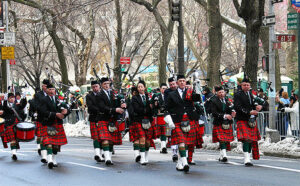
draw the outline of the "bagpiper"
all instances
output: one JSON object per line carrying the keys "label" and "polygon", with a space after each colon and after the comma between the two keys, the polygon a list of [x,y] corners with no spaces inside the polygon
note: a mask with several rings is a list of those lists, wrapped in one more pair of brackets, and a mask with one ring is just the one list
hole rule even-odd
{"label": "bagpiper", "polygon": [[12,158],[15,162],[17,159],[17,149],[20,149],[19,143],[16,136],[15,128],[18,123],[22,120],[19,115],[20,114],[21,114],[27,103],[27,102],[26,98],[22,98],[20,102],[18,103],[15,102],[15,95],[12,93],[8,93],[7,100],[4,101],[3,106],[3,114],[5,121],[5,131],[3,135],[3,143],[10,143],[11,150],[12,154]]}
{"label": "bagpiper", "polygon": [[213,118],[214,118],[213,123],[213,143],[218,143],[219,141],[220,151],[220,156],[219,161],[223,162],[227,162],[228,160],[226,150],[230,150],[230,142],[234,141],[233,130],[232,126],[233,120],[236,114],[235,110],[233,109],[232,104],[229,100],[225,98],[225,92],[222,86],[217,86],[214,88],[217,95],[213,97],[210,104]]}
{"label": "bagpiper", "polygon": [[196,142],[196,127],[195,121],[199,120],[199,115],[196,111],[193,102],[200,101],[200,94],[196,94],[195,92],[190,89],[186,89],[186,81],[184,75],[177,75],[177,83],[178,87],[176,91],[169,93],[167,101],[167,105],[166,109],[170,115],[167,115],[165,119],[171,128],[175,128],[172,130],[171,145],[179,145],[179,150],[180,158],[177,163],[176,168],[179,171],[189,172],[189,166],[187,160],[186,149],[188,145],[194,145]]}
{"label": "bagpiper", "polygon": [[42,117],[42,121],[41,132],[42,142],[43,146],[46,146],[47,152],[47,158],[48,168],[51,169],[58,166],[56,159],[57,152],[60,152],[61,146],[67,144],[67,140],[63,125],[63,120],[71,111],[66,108],[60,107],[60,103],[57,96],[55,96],[56,92],[55,87],[51,84],[47,84],[47,96],[43,97],[41,100],[39,109]]}
{"label": "bagpiper", "polygon": [[102,157],[103,153],[103,150],[100,139],[99,138],[99,128],[98,123],[97,125],[99,119],[98,114],[100,113],[99,104],[97,100],[98,95],[99,97],[100,91],[100,82],[98,81],[91,81],[91,84],[92,90],[86,97],[86,102],[88,109],[90,126],[91,138],[93,141],[93,145],[95,154],[94,158],[96,161],[97,162],[104,162],[104,158]]}
{"label": "bagpiper", "polygon": [[146,92],[146,85],[144,81],[139,81],[137,85],[138,95],[134,95],[132,98],[132,103],[131,101],[133,112],[133,122],[130,127],[130,141],[139,146],[138,148],[136,147],[135,149],[140,149],[134,151],[135,153],[135,160],[136,162],[140,162],[141,165],[146,165],[149,161],[149,150],[150,146],[154,144],[153,139],[155,139],[155,124],[151,121],[153,121],[153,115],[152,110],[150,106],[150,103],[149,98]]}
{"label": "bagpiper", "polygon": [[113,165],[112,159],[113,145],[122,145],[122,137],[118,126],[119,124],[117,120],[118,118],[118,114],[123,114],[126,107],[126,103],[121,104],[120,100],[115,100],[116,96],[114,94],[110,89],[110,82],[109,78],[101,78],[101,84],[102,90],[97,98],[98,102],[99,115],[98,124],[97,122],[98,128],[99,140],[101,141],[104,152],[105,161],[106,165]]}
{"label": "bagpiper", "polygon": [[35,133],[37,137],[37,144],[38,154],[41,155],[41,162],[46,163],[47,163],[47,151],[46,147],[42,144],[42,138],[41,133],[42,123],[41,125],[42,120],[42,116],[39,107],[40,109],[41,103],[42,98],[47,96],[47,85],[51,83],[49,81],[48,79],[44,79],[42,82],[42,90],[38,92],[34,95],[33,104],[30,105],[30,109],[32,109],[33,117],[33,123],[34,121],[36,126]]}
{"label": "bagpiper", "polygon": [[152,107],[154,112],[154,118],[156,126],[156,137],[159,138],[160,138],[161,144],[160,154],[161,153],[165,154],[167,153],[166,142],[167,138],[166,133],[166,124],[164,120],[165,102],[165,100],[164,93],[167,88],[167,85],[164,83],[163,82],[160,86],[160,93],[154,94],[154,95],[151,100]]}
{"label": "bagpiper", "polygon": [[246,75],[242,81],[241,86],[241,91],[237,92],[234,96],[234,107],[236,111],[237,129],[237,139],[243,143],[244,161],[245,166],[253,166],[250,159],[252,150],[253,159],[259,159],[259,151],[257,142],[261,139],[259,131],[257,126],[256,119],[258,113],[262,108],[262,106],[257,104],[254,100],[252,93],[250,91],[251,86],[249,80]]}
{"label": "bagpiper", "polygon": [[[169,88],[165,90],[164,95],[164,97],[165,103],[168,98],[169,93],[173,92],[171,91],[175,91],[177,90],[177,86],[176,82],[175,77],[170,77],[169,79],[168,77],[168,82]],[[178,145],[171,145],[172,153],[173,154],[172,157],[173,162],[176,162],[178,159]],[[172,143],[171,142],[171,138],[169,136],[168,141],[169,141],[168,144]]]}

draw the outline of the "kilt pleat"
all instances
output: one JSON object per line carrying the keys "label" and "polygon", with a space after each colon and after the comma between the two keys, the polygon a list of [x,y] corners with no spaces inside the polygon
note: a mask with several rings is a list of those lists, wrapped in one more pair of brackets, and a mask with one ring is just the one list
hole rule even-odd
{"label": "kilt pleat", "polygon": [[42,128],[41,130],[42,125],[41,122],[37,121],[35,121],[36,129],[35,130],[35,134],[37,137],[41,137],[41,132]]}
{"label": "kilt pleat", "polygon": [[197,148],[202,148],[202,144],[204,143],[203,139],[204,131],[204,126],[200,126],[196,121],[195,125],[196,129],[196,142],[195,144]]}
{"label": "kilt pleat", "polygon": [[230,142],[234,141],[233,130],[232,125],[230,125],[230,128],[226,130],[222,128],[222,127],[221,123],[220,125],[214,125],[213,128],[213,143],[222,142]]}
{"label": "kilt pleat", "polygon": [[14,130],[14,126],[19,123],[18,119],[15,119],[15,121],[12,125],[8,126],[5,127],[5,130],[3,135],[4,139],[4,142],[7,143],[12,142],[10,141],[15,141],[16,139],[16,134]]}
{"label": "kilt pleat", "polygon": [[190,121],[190,131],[187,133],[183,132],[180,126],[181,123],[175,123],[175,129],[172,130],[171,141],[171,145],[177,145],[181,143],[183,143],[187,145],[195,145],[196,143],[196,137],[197,133],[196,128],[195,121]]}
{"label": "kilt pleat", "polygon": [[243,121],[239,120],[241,121],[237,121],[237,137],[239,141],[259,141],[261,138],[259,131],[257,127],[257,124],[254,128],[250,128],[248,125],[248,121]]}
{"label": "kilt pleat", "polygon": [[156,122],[152,122],[152,123],[151,127],[147,130],[146,130],[142,128],[142,124],[139,122],[133,122],[129,128],[130,141],[132,142],[140,139],[141,138],[145,138],[147,140],[152,140],[156,138],[155,124],[154,123]]}
{"label": "kilt pleat", "polygon": [[59,146],[67,144],[67,140],[65,132],[62,124],[59,124],[55,122],[52,126],[52,127],[56,127],[55,128],[58,133],[54,136],[49,136],[47,132],[47,126],[41,126],[41,131],[42,143],[45,145],[57,145]]}
{"label": "kilt pleat", "polygon": [[96,124],[96,122],[90,122],[90,129],[91,135],[91,139],[95,140],[99,140],[99,135],[98,128]]}

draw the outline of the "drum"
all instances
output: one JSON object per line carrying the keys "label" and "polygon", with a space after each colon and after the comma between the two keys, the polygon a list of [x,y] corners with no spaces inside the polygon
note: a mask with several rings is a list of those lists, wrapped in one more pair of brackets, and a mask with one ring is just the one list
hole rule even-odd
{"label": "drum", "polygon": [[16,126],[16,137],[18,141],[22,142],[26,142],[33,141],[35,138],[35,125],[31,123],[25,122],[21,122],[23,123],[18,123]]}
{"label": "drum", "polygon": [[1,118],[0,119],[0,136],[3,134],[5,129],[4,124],[5,119]]}

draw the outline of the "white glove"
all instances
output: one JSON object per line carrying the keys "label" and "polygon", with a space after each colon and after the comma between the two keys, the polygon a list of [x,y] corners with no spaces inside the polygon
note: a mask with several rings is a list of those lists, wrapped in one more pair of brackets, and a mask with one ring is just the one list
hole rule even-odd
{"label": "white glove", "polygon": [[170,115],[166,115],[164,118],[164,121],[168,124],[170,129],[175,129],[175,125],[173,121],[172,120],[171,116]]}

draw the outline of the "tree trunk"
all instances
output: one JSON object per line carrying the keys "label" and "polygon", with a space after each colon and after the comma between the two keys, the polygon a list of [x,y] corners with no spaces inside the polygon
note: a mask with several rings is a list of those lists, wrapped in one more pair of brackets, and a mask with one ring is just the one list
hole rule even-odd
{"label": "tree trunk", "polygon": [[209,47],[208,52],[209,50],[208,57],[208,67],[207,69],[208,77],[210,80],[208,83],[208,87],[212,87],[220,84],[220,76],[219,72],[220,68],[221,53],[222,45],[222,28],[220,10],[219,4],[219,0],[211,0],[207,2],[208,14],[208,20],[209,30],[208,34],[209,38]]}
{"label": "tree trunk", "polygon": [[167,61],[168,44],[170,42],[166,41],[165,42],[165,38],[162,38],[163,42],[162,46],[160,47],[159,60],[160,60],[159,65],[159,86],[162,83],[166,83],[167,77],[166,71]]}
{"label": "tree trunk", "polygon": [[[117,32],[116,45],[117,49],[116,50],[116,54],[114,64],[114,83],[114,87],[117,91],[118,90],[120,89],[122,85],[121,78],[121,70],[120,59],[122,51],[123,42],[122,37],[122,18],[120,6],[120,2],[119,0],[115,0],[116,15],[117,23]],[[113,40],[112,42],[114,42]]]}

